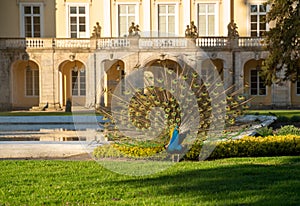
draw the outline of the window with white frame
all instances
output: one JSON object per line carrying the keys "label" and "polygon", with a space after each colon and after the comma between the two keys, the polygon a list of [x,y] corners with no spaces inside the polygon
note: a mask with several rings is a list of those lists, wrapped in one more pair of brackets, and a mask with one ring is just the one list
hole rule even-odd
{"label": "window with white frame", "polygon": [[262,4],[251,4],[250,7],[250,35],[253,37],[260,37],[264,35],[267,30],[266,16],[267,12],[267,6]]}
{"label": "window with white frame", "polygon": [[176,5],[174,4],[159,4],[158,7],[158,31],[160,36],[168,36],[176,33]]}
{"label": "window with white frame", "polygon": [[21,35],[25,37],[41,37],[42,35],[42,5],[40,4],[26,5],[28,4],[22,4],[21,6],[22,24],[22,28]]}
{"label": "window with white frame", "polygon": [[120,36],[124,36],[128,34],[128,30],[132,23],[133,21],[136,25],[137,24],[136,13],[136,5],[134,4],[119,4],[118,7],[118,29],[119,27],[118,35]]}
{"label": "window with white frame", "polygon": [[254,69],[250,71],[250,94],[252,95],[256,95],[258,96],[262,95],[266,95],[266,86],[261,76],[260,77],[260,72],[261,71]]}
{"label": "window with white frame", "polygon": [[25,73],[26,83],[26,96],[39,96],[39,71],[40,70],[36,69],[27,68]]}
{"label": "window with white frame", "polygon": [[68,24],[69,22],[69,37],[72,38],[87,38],[88,36],[88,16],[87,18],[88,12],[88,7],[84,5],[69,5],[68,9],[69,15]]}
{"label": "window with white frame", "polygon": [[76,71],[72,70],[72,96],[85,96],[86,94],[86,73],[85,69],[81,69]]}
{"label": "window with white frame", "polygon": [[216,25],[217,21],[216,14],[217,16],[216,8],[216,4],[212,3],[199,3],[198,6],[198,32],[200,36],[212,36],[216,35]]}

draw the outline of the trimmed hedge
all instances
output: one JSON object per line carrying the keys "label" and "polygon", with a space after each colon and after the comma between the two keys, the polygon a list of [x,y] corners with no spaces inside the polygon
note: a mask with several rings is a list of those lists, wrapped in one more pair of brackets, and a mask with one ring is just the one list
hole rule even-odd
{"label": "trimmed hedge", "polygon": [[[216,142],[216,146],[214,150],[208,159],[215,159],[235,157],[251,157],[274,156],[296,155],[300,155],[300,136],[294,135],[286,135],[284,136],[251,137],[247,136],[238,140],[231,140]],[[109,145],[105,145],[97,147],[94,151],[94,155],[96,158],[119,157],[133,157],[138,158],[147,157],[165,151],[165,147],[161,146],[145,147],[129,145],[121,144],[113,144]],[[185,160],[198,160],[199,156],[203,143],[199,141],[194,144],[186,154],[184,157]]]}
{"label": "trimmed hedge", "polygon": [[162,151],[164,151],[164,147],[162,146],[147,147],[143,146],[139,146],[123,144],[106,144],[108,145],[103,145],[98,147],[94,150],[93,155],[97,158],[103,158],[122,157],[132,157],[137,158],[148,157],[159,153]]}
{"label": "trimmed hedge", "polygon": [[209,159],[214,159],[234,157],[250,157],[273,156],[298,155],[300,155],[300,136],[294,135],[287,135],[283,136],[278,136],[256,137],[250,137],[248,136],[238,140],[231,140],[218,143],[215,149],[211,155],[210,155]]}

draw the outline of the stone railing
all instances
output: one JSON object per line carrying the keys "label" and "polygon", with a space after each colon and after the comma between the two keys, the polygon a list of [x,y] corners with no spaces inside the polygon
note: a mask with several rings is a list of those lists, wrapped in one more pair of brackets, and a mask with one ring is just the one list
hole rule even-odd
{"label": "stone railing", "polygon": [[139,41],[139,48],[142,49],[155,49],[172,48],[187,48],[188,44],[188,40],[185,38],[177,38],[172,37],[168,38],[140,38]]}
{"label": "stone railing", "polygon": [[0,48],[3,49],[9,48],[16,49],[23,49],[27,48],[34,49],[38,49],[43,48],[41,49],[48,48],[52,48],[53,40],[54,39],[38,38],[32,38],[20,39],[16,38],[14,39],[0,39]]}
{"label": "stone railing", "polygon": [[238,39],[238,46],[241,47],[262,47],[266,46],[266,45],[263,38],[259,37],[241,37],[239,38]]}
{"label": "stone railing", "polygon": [[[0,38],[0,49],[94,49],[103,50],[122,49],[126,48],[149,49],[188,48],[193,45],[197,47],[206,49],[209,48],[214,48],[222,49],[229,48],[234,48],[253,47],[253,48],[266,46],[262,38],[254,37],[241,37],[234,40],[230,40],[226,37],[199,37],[195,39],[191,39],[182,37],[143,37],[139,38],[111,38],[89,39],[81,39],[59,38]],[[233,41],[237,43],[231,42]]]}
{"label": "stone railing", "polygon": [[91,40],[89,39],[53,39],[53,46],[58,49],[65,49],[82,48],[91,48]]}
{"label": "stone railing", "polygon": [[99,49],[114,49],[130,47],[130,40],[127,38],[100,38],[102,39],[97,39],[96,48]]}
{"label": "stone railing", "polygon": [[225,47],[229,46],[228,38],[226,37],[198,37],[196,40],[196,46],[201,48],[205,48],[212,47],[212,48],[219,47]]}

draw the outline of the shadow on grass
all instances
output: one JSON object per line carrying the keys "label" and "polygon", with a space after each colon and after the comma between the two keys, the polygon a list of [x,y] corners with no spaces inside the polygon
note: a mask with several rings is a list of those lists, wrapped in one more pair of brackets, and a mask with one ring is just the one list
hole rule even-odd
{"label": "shadow on grass", "polygon": [[160,173],[150,176],[136,177],[117,174],[105,169],[93,161],[0,161],[0,205],[181,205],[262,205],[300,205],[300,157],[267,157],[265,158],[238,158],[199,162],[181,162]]}
{"label": "shadow on grass", "polygon": [[179,168],[175,173],[172,168],[172,173],[155,177],[151,177],[134,180],[136,179],[114,182],[119,185],[129,184],[138,190],[143,191],[147,188],[157,188],[152,191],[151,195],[155,196],[183,198],[188,200],[192,200],[196,203],[197,202],[220,205],[300,205],[300,157],[293,157],[287,158],[278,165],[270,164],[272,165],[257,163],[259,164],[234,164],[215,167],[184,170]]}

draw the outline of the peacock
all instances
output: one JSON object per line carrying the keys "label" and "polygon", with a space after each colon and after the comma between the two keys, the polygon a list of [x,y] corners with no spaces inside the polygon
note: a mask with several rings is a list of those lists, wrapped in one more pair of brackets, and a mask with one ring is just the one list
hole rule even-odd
{"label": "peacock", "polygon": [[[119,83],[113,91],[104,90],[102,95],[112,95],[110,108],[100,106],[97,111],[105,116],[103,117],[109,120],[104,125],[106,133],[114,143],[126,145],[136,145],[142,142],[146,145],[160,145],[166,155],[176,153],[183,157],[195,141],[211,142],[216,141],[222,136],[224,130],[235,123],[235,119],[247,109],[249,100],[243,95],[241,90],[234,90],[234,86],[225,89],[222,79],[212,63],[209,67],[196,64],[191,65],[180,59],[178,64],[172,67],[165,63],[155,64],[139,68],[127,75]],[[145,73],[152,73],[145,79]]]}

